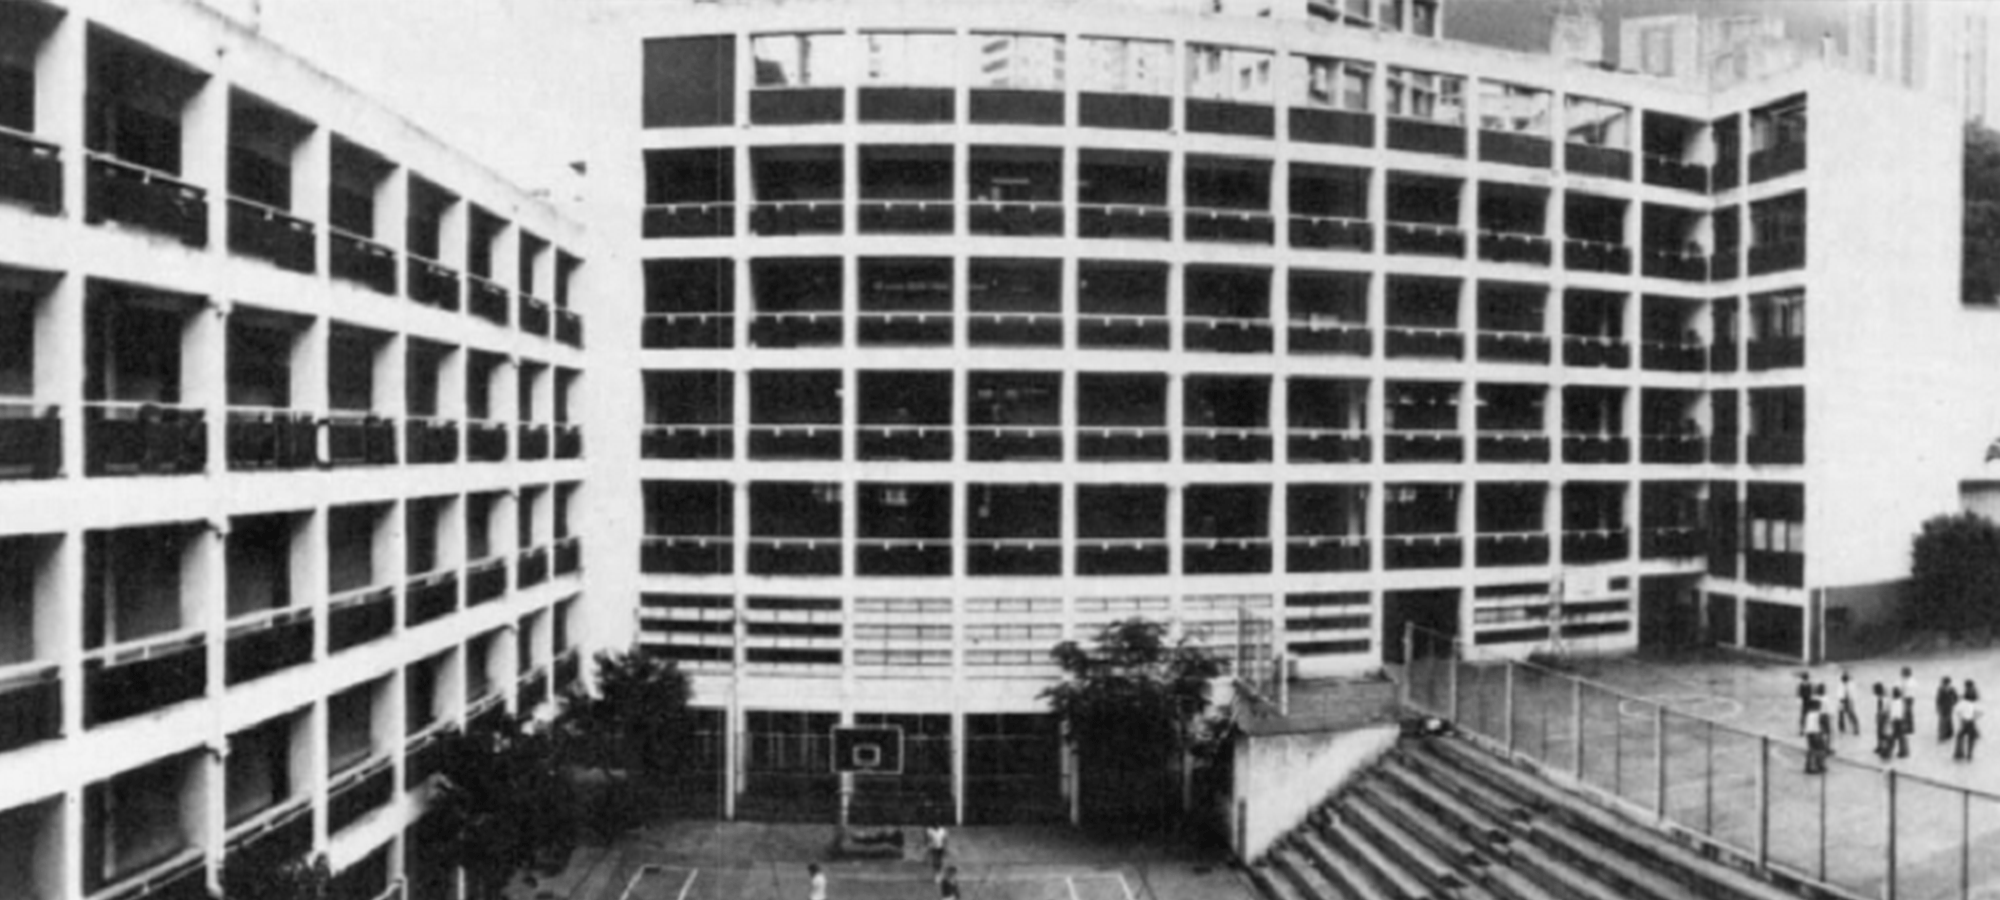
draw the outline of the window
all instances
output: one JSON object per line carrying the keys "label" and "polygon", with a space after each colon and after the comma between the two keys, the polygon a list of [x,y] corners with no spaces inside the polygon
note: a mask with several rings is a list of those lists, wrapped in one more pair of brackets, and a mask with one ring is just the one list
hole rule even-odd
{"label": "window", "polygon": [[977,88],[999,88],[1023,90],[1060,90],[1064,86],[1065,52],[1063,39],[1055,36],[1012,34],[974,34],[972,40],[975,52],[967,54],[973,66],[972,85]]}
{"label": "window", "polygon": [[1172,93],[1171,72],[1171,46],[1168,42],[1118,39],[1114,38],[1084,38],[1080,87],[1087,91],[1165,96]]}
{"label": "window", "polygon": [[1272,103],[1272,57],[1270,53],[1200,44],[1189,44],[1187,55],[1187,95],[1191,98],[1258,104]]}
{"label": "window", "polygon": [[863,84],[904,86],[919,85],[951,85],[954,59],[959,51],[955,35],[939,33],[863,33],[861,37],[865,61],[862,80]]}
{"label": "window", "polygon": [[1356,112],[1370,112],[1374,67],[1369,63],[1326,57],[1297,57],[1304,67],[1294,99],[1302,105],[1315,108],[1344,110]]}
{"label": "window", "polygon": [[847,37],[835,34],[782,34],[757,36],[752,39],[752,51],[755,61],[755,86],[762,88],[839,86],[851,81],[852,54]]}
{"label": "window", "polygon": [[1388,111],[1391,115],[1426,120],[1440,124],[1465,125],[1464,82],[1463,77],[1392,67],[1389,71]]}

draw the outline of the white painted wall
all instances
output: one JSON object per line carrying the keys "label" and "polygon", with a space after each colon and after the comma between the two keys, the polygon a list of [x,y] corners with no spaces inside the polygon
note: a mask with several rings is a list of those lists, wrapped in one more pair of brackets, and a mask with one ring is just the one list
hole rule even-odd
{"label": "white painted wall", "polygon": [[1239,737],[1235,745],[1235,765],[1229,816],[1232,838],[1239,858],[1251,861],[1262,856],[1276,841],[1300,823],[1321,802],[1356,773],[1375,762],[1395,744],[1399,728],[1388,725],[1343,732]]}

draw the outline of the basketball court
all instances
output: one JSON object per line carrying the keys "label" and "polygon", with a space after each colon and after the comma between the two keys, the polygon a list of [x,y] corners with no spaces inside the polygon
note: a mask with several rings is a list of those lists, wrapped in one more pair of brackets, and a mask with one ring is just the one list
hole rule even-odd
{"label": "basketball court", "polygon": [[[644,865],[634,872],[618,900],[795,900],[807,896],[806,874],[802,866],[706,868],[671,865]],[[1069,873],[988,871],[981,873],[960,873],[961,895],[968,900],[1139,900],[1122,873],[1095,871]],[[846,870],[837,866],[827,869],[828,898],[838,900],[934,900],[939,892],[928,871],[898,871]]]}

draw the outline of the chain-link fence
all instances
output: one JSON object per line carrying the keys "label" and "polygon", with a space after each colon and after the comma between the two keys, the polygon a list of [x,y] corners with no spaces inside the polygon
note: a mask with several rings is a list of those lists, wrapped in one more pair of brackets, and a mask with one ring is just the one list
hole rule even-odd
{"label": "chain-link fence", "polygon": [[1733,856],[1838,896],[1887,900],[1964,900],[2000,896],[2000,805],[2000,796],[1949,785],[1874,764],[1831,755],[1820,772],[1808,773],[1806,748],[1801,740],[1753,733],[1543,666],[1479,650],[1456,639],[1411,626],[1407,633],[1403,701],[1412,710],[1452,720],[1456,729],[1561,781],[1584,789]]}

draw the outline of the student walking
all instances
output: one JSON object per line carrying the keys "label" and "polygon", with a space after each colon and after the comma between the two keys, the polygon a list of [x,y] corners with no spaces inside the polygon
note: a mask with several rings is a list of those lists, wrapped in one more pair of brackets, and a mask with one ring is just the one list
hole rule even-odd
{"label": "student walking", "polygon": [[1896,758],[1907,758],[1909,754],[1909,738],[1914,726],[1914,697],[1904,692],[1903,688],[1898,687],[1891,690],[1892,705],[1895,711],[1896,721],[1894,729],[1894,748]]}
{"label": "student walking", "polygon": [[1850,674],[1843,670],[1837,689],[1838,715],[1838,731],[1845,734],[1851,725],[1853,733],[1860,734],[1859,722],[1854,705],[1853,687]]}
{"label": "student walking", "polygon": [[1824,689],[1823,684],[1816,693],[1809,715],[1809,730],[1807,736],[1807,747],[1804,773],[1809,774],[1825,774],[1825,759],[1831,752],[1830,718],[1821,699]]}
{"label": "student walking", "polygon": [[828,900],[827,881],[825,874],[817,863],[808,865],[809,883],[809,900]]}
{"label": "student walking", "polygon": [[953,866],[944,869],[937,879],[940,900],[960,900],[961,895],[957,879],[957,868]]}
{"label": "student walking", "polygon": [[1814,695],[1809,671],[1801,671],[1798,675],[1798,684],[1795,691],[1799,704],[1799,717],[1798,730],[1801,735],[1809,734],[1808,722]]}
{"label": "student walking", "polygon": [[1947,675],[1941,681],[1935,696],[1935,707],[1938,718],[1938,739],[1940,743],[1951,741],[1953,737],[1953,721],[1955,709],[1959,699],[1959,692],[1953,687],[1951,678]]}
{"label": "student walking", "polygon": [[1912,671],[1908,666],[1901,669],[1901,675],[1899,686],[1893,690],[1900,690],[1902,698],[1907,702],[1899,709],[1899,714],[1904,721],[1903,730],[1905,734],[1913,734],[1915,729],[1914,710],[1914,699],[1917,695],[1917,688]]}
{"label": "student walking", "polygon": [[934,872],[940,872],[943,868],[943,863],[947,850],[948,832],[946,828],[940,824],[934,824],[927,829],[925,834],[927,858]]}
{"label": "student walking", "polygon": [[1980,713],[1978,706],[1979,697],[1975,682],[1968,679],[1952,714],[1958,727],[1954,749],[1954,760],[1971,761],[1976,743],[1980,735],[1978,724]]}

